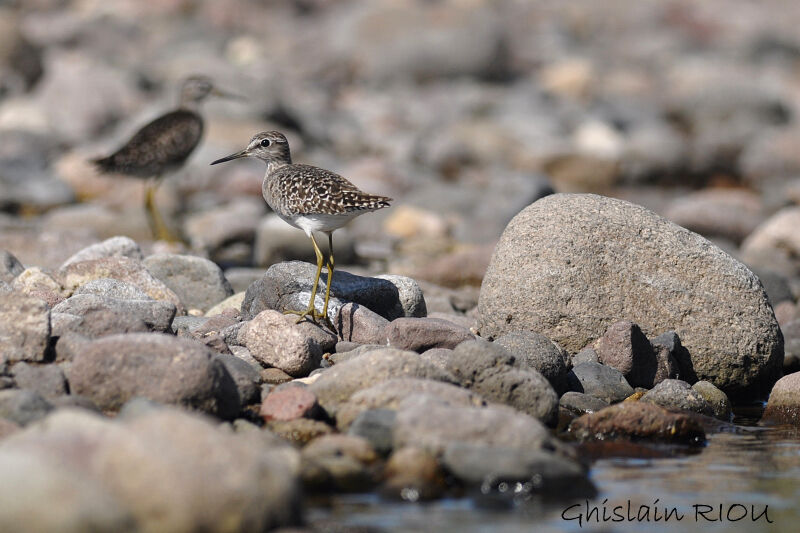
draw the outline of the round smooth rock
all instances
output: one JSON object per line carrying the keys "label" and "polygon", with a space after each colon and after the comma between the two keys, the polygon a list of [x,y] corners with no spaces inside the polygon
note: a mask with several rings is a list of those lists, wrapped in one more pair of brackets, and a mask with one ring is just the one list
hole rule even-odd
{"label": "round smooth rock", "polygon": [[482,285],[479,302],[479,330],[483,336],[494,338],[513,331],[537,331],[574,353],[602,335],[613,322],[633,317],[648,337],[674,328],[691,356],[692,369],[698,379],[708,380],[731,396],[744,399],[766,396],[781,371],[783,344],[777,322],[763,287],[751,271],[709,241],[639,206],[623,201],[595,195],[557,194],[542,199],[527,207],[509,223],[497,246]]}

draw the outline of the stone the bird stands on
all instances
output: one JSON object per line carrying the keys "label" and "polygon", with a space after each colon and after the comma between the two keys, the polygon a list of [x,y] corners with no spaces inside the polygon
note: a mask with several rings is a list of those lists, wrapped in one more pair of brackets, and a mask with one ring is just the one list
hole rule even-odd
{"label": "stone the bird stands on", "polygon": [[[311,240],[317,259],[317,268],[308,308],[302,311],[284,311],[288,313],[300,315],[298,322],[309,315],[312,319],[322,318],[328,321],[327,313],[334,267],[332,233],[359,215],[389,206],[391,198],[365,193],[340,175],[321,168],[302,164],[293,164],[287,139],[281,132],[269,131],[256,134],[244,150],[214,161],[212,165],[244,157],[254,157],[266,162],[267,168],[262,187],[263,197],[277,215],[291,225],[304,231]],[[327,263],[328,272],[323,312],[318,312],[315,307],[315,298],[323,264],[323,256],[314,236],[314,231],[327,234],[329,242],[329,251]]]}
{"label": "stone the bird stands on", "polygon": [[209,95],[233,99],[238,97],[215,88],[212,81],[204,76],[190,76],[181,85],[179,107],[155,119],[140,129],[121,147],[109,156],[92,160],[101,173],[114,173],[146,179],[145,206],[149,224],[154,238],[172,241],[177,240],[168,229],[155,205],[154,198],[155,192],[164,176],[179,169],[198,145],[203,135],[204,121],[199,111],[200,105]]}

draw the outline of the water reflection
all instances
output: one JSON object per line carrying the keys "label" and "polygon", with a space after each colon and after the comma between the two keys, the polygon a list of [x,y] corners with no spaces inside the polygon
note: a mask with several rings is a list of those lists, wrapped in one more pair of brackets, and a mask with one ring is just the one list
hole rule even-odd
{"label": "water reflection", "polygon": [[[536,498],[507,498],[504,505],[498,505],[501,495],[494,494],[488,499],[478,495],[417,504],[385,501],[371,494],[337,497],[324,506],[318,506],[309,513],[313,526],[359,526],[388,531],[498,532],[527,531],[658,532],[709,531],[778,532],[795,531],[800,523],[800,434],[796,428],[738,426],[735,431],[711,434],[705,447],[690,455],[672,449],[631,446],[593,450],[598,458],[592,465],[591,477],[598,490],[596,499],[554,504]],[[663,516],[672,509],[679,513],[666,522]],[[645,506],[650,514],[637,516]],[[579,505],[563,513],[572,504]]]}

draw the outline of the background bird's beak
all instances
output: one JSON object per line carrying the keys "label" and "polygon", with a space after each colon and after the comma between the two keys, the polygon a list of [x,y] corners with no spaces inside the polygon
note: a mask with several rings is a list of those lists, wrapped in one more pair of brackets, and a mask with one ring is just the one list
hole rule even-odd
{"label": "background bird's beak", "polygon": [[248,150],[246,149],[241,151],[219,159],[212,162],[211,165],[215,165],[216,164],[221,163],[248,156],[249,154]]}
{"label": "background bird's beak", "polygon": [[211,90],[210,94],[214,96],[226,99],[242,101],[246,100],[246,98],[240,95],[219,89],[215,87]]}

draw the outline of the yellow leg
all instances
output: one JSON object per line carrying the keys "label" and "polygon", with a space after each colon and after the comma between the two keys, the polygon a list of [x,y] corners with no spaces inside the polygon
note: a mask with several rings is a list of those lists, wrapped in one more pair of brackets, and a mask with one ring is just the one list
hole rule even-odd
{"label": "yellow leg", "polygon": [[150,228],[154,239],[160,240],[164,240],[168,242],[175,242],[180,241],[169,230],[164,222],[162,217],[155,204],[155,193],[161,182],[160,178],[155,179],[146,183],[145,202],[145,208]]}
{"label": "yellow leg", "polygon": [[299,315],[297,323],[303,321],[306,316],[310,316],[315,322],[317,318],[327,318],[326,314],[317,312],[315,308],[315,302],[316,294],[323,263],[323,255],[319,248],[312,233],[311,238],[317,260],[317,268],[314,280],[313,282],[311,295],[308,307],[306,310],[302,311],[286,310],[283,314],[295,314]]}
{"label": "yellow leg", "polygon": [[323,315],[327,318],[328,307],[330,295],[331,284],[334,272],[334,261],[332,243],[332,232],[328,233],[329,243],[329,252],[327,266],[328,273],[327,277],[326,292],[323,311]]}

